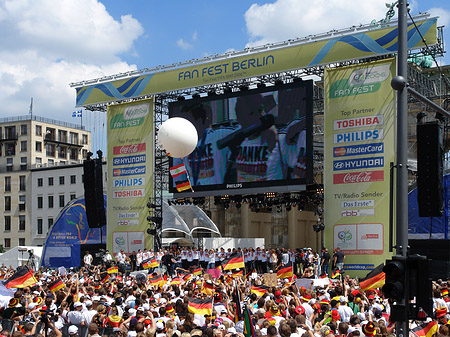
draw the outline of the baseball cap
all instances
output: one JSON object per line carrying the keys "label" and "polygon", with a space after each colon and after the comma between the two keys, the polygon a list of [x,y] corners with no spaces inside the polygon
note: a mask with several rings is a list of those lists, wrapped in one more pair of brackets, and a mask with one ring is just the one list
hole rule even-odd
{"label": "baseball cap", "polygon": [[69,326],[68,331],[69,335],[75,334],[78,333],[78,327],[74,325],[70,325],[72,326]]}
{"label": "baseball cap", "polygon": [[82,303],[78,301],[74,303],[74,308],[76,308],[82,306]]}

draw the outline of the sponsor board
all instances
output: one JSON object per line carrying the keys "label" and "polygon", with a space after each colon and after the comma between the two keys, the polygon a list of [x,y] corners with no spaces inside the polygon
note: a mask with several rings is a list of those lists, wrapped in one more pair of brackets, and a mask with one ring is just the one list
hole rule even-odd
{"label": "sponsor board", "polygon": [[368,158],[363,158],[343,160],[334,161],[333,164],[333,170],[337,171],[342,170],[360,169],[365,168],[370,168],[383,167],[384,165],[384,157],[372,157]]}
{"label": "sponsor board", "polygon": [[123,213],[117,213],[117,218],[122,219],[139,218],[139,212],[127,212]]}
{"label": "sponsor board", "polygon": [[370,116],[353,118],[338,120],[333,121],[334,130],[340,130],[347,129],[364,127],[375,126],[383,125],[383,115],[377,115],[373,116]]}
{"label": "sponsor board", "polygon": [[113,169],[113,176],[119,176],[138,175],[145,174],[146,172],[146,166],[136,166],[138,167],[123,168],[119,168]]}
{"label": "sponsor board", "polygon": [[347,262],[344,266],[344,270],[372,270],[376,267],[375,266],[374,264],[347,264]]}
{"label": "sponsor board", "polygon": [[139,221],[138,219],[134,219],[128,220],[122,219],[124,220],[120,220],[116,222],[117,226],[137,226],[139,225]]}
{"label": "sponsor board", "polygon": [[383,254],[384,237],[383,236],[384,231],[382,223],[358,223],[356,224],[348,224],[336,225],[333,227],[334,247],[339,247],[344,254],[377,255]]}
{"label": "sponsor board", "polygon": [[145,186],[145,177],[139,177],[137,178],[132,178],[118,179],[114,179],[113,182],[113,187],[116,188],[128,187],[139,186]]}
{"label": "sponsor board", "polygon": [[336,157],[350,156],[384,153],[384,143],[373,143],[371,144],[363,144],[335,147],[333,149],[333,156]]}
{"label": "sponsor board", "polygon": [[347,210],[341,210],[341,217],[345,217],[362,216],[371,216],[375,215],[375,211],[374,208],[368,208],[370,209],[365,209]]}
{"label": "sponsor board", "polygon": [[114,199],[121,198],[135,198],[144,197],[145,195],[145,189],[133,189],[131,190],[122,190],[114,191],[112,192],[113,196]]}
{"label": "sponsor board", "polygon": [[113,147],[113,155],[121,155],[138,153],[147,151],[146,150],[146,143],[141,143],[137,144],[133,144]]}
{"label": "sponsor board", "polygon": [[378,171],[365,171],[353,172],[333,174],[333,184],[362,183],[380,181],[384,181],[384,171],[380,170]]}
{"label": "sponsor board", "polygon": [[134,164],[138,164],[145,163],[146,161],[146,157],[145,153],[140,155],[123,157],[119,157],[113,158],[113,166],[129,165]]}
{"label": "sponsor board", "polygon": [[354,70],[351,74],[349,78],[349,84],[353,86],[358,85],[376,83],[385,81],[390,75],[390,64],[385,64],[376,66],[363,68]]}
{"label": "sponsor board", "polygon": [[375,207],[375,200],[350,200],[348,201],[341,201],[341,208],[350,208],[369,207]]}
{"label": "sponsor board", "polygon": [[337,133],[333,135],[334,144],[347,143],[351,143],[363,141],[379,140],[383,139],[384,133],[384,129],[375,129],[371,130],[367,130],[342,133]]}

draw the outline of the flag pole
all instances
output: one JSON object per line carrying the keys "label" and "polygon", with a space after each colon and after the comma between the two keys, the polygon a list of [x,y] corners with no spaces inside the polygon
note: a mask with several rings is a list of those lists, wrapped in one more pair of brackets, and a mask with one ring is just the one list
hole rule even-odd
{"label": "flag pole", "polygon": [[192,192],[194,192],[194,190],[191,183],[190,182],[190,178],[187,168],[186,171],[186,175],[189,182],[189,185],[192,187],[190,187]]}

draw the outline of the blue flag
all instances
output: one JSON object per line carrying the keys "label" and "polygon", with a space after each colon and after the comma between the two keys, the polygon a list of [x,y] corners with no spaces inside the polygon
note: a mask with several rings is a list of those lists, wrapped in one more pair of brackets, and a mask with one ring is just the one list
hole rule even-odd
{"label": "blue flag", "polygon": [[80,111],[75,111],[72,113],[72,117],[82,117],[82,110],[78,110]]}

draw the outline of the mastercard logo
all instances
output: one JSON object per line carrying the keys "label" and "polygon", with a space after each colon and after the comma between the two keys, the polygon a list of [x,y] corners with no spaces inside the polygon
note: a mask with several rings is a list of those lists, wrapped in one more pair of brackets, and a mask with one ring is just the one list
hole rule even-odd
{"label": "mastercard logo", "polygon": [[346,153],[346,149],[344,148],[335,148],[334,151],[334,156],[344,156]]}
{"label": "mastercard logo", "polygon": [[113,172],[113,176],[120,176],[121,174],[121,169],[114,169]]}

